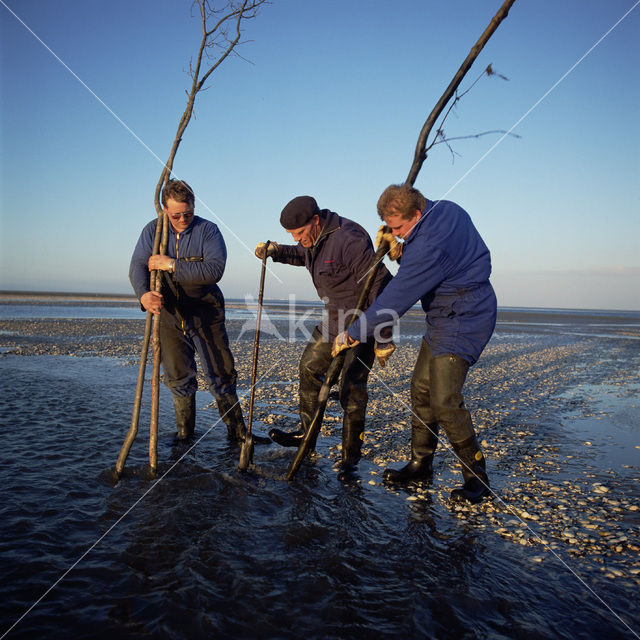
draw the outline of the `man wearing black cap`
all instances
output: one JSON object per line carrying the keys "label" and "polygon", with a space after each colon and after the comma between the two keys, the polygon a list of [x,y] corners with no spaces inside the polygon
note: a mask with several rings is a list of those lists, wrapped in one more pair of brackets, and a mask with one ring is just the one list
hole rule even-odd
{"label": "man wearing black cap", "polygon": [[[254,253],[261,260],[266,252],[274,261],[305,267],[309,270],[318,295],[325,303],[326,312],[321,325],[316,327],[300,359],[299,410],[301,424],[298,430],[290,432],[272,428],[269,434],[274,441],[283,446],[299,446],[310,425],[316,405],[317,397],[332,359],[331,348],[333,340],[345,327],[346,322],[355,308],[374,255],[373,245],[367,232],[358,224],[326,209],[320,210],[315,199],[309,196],[299,196],[290,201],[283,209],[280,218],[281,224],[298,245],[258,244]],[[367,400],[367,378],[376,355],[382,367],[395,348],[387,331],[368,339],[349,350],[344,362],[339,392],[339,399],[344,412],[342,435],[342,459],[338,478],[342,480],[357,478],[357,468],[362,444]],[[392,278],[384,265],[380,265],[367,306]]]}

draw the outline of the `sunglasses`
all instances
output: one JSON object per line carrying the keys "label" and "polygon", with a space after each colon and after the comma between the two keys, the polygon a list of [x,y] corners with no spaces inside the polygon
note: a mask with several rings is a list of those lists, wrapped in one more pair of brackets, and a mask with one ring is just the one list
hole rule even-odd
{"label": "sunglasses", "polygon": [[194,213],[193,209],[192,211],[180,213],[171,214],[167,214],[169,218],[170,218],[175,221],[178,221],[182,216],[186,220],[190,219],[194,214]]}

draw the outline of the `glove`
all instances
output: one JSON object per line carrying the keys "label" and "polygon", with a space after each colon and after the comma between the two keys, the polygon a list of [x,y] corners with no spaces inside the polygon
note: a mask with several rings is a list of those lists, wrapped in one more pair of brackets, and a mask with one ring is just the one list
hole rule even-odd
{"label": "glove", "polygon": [[397,241],[386,225],[381,225],[376,236],[376,247],[379,247],[383,240],[387,242],[389,246],[388,254],[390,259],[397,261],[401,258],[403,245]]}
{"label": "glove", "polygon": [[396,349],[395,344],[391,341],[383,343],[380,343],[376,341],[374,347],[374,352],[377,359],[381,367],[385,366],[387,361],[391,356]]}
{"label": "glove", "polygon": [[278,250],[278,244],[273,242],[263,243],[265,242],[259,242],[254,252],[256,257],[263,260],[265,253],[265,249],[267,258],[275,255]]}
{"label": "glove", "polygon": [[358,344],[360,342],[350,337],[348,333],[345,331],[336,336],[332,347],[331,354],[332,358],[345,349],[348,349]]}

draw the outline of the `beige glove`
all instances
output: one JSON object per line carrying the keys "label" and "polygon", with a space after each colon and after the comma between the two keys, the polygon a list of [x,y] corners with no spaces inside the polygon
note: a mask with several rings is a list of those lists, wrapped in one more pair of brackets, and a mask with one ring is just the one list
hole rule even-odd
{"label": "beige glove", "polygon": [[358,344],[360,342],[350,337],[348,333],[345,331],[337,335],[332,346],[331,354],[332,358],[345,349],[348,349]]}
{"label": "beige glove", "polygon": [[278,249],[278,244],[273,242],[269,242],[268,244],[263,242],[259,242],[256,247],[255,252],[255,256],[260,259],[263,259],[265,254],[265,249],[267,258],[271,257],[277,253]]}
{"label": "beige glove", "polygon": [[376,236],[376,247],[379,247],[383,240],[387,241],[389,248],[388,255],[391,260],[397,261],[401,258],[403,245],[397,241],[386,225],[381,225]]}
{"label": "beige glove", "polygon": [[396,349],[395,344],[391,341],[383,343],[380,343],[376,341],[374,347],[374,352],[377,359],[381,367],[385,366],[387,361],[391,356]]}

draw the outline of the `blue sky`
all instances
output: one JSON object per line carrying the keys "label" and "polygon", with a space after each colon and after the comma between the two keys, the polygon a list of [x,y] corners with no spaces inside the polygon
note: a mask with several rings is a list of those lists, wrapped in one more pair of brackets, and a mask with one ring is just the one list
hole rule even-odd
{"label": "blue sky", "polygon": [[[499,7],[500,1],[366,0],[273,0],[246,29],[242,56],[226,61],[196,101],[196,117],[186,131],[174,167],[176,175],[190,182],[198,197],[197,212],[219,224],[230,254],[221,287],[229,299],[257,294],[259,264],[251,252],[258,240],[288,241],[277,220],[282,207],[295,195],[312,194],[321,205],[359,222],[374,236],[379,224],[374,205],[387,184],[405,181],[422,124],[468,52]],[[431,152],[415,184],[427,197],[452,199],[468,210],[492,252],[493,280],[501,306],[640,309],[640,81],[640,7],[635,0],[518,0],[466,77],[465,88],[489,63],[510,81],[484,78],[461,102],[444,127],[450,137],[513,127],[520,138],[493,136],[455,142],[456,160],[443,145]],[[153,193],[185,104],[189,62],[199,42],[199,26],[188,1],[0,0],[1,102],[1,150],[0,289],[131,293],[127,275],[130,256],[142,226],[154,217]],[[266,280],[266,298],[316,298],[306,270],[274,264]],[[108,107],[103,106],[32,34],[36,34]],[[628,15],[574,68],[570,69],[629,11]]]}

